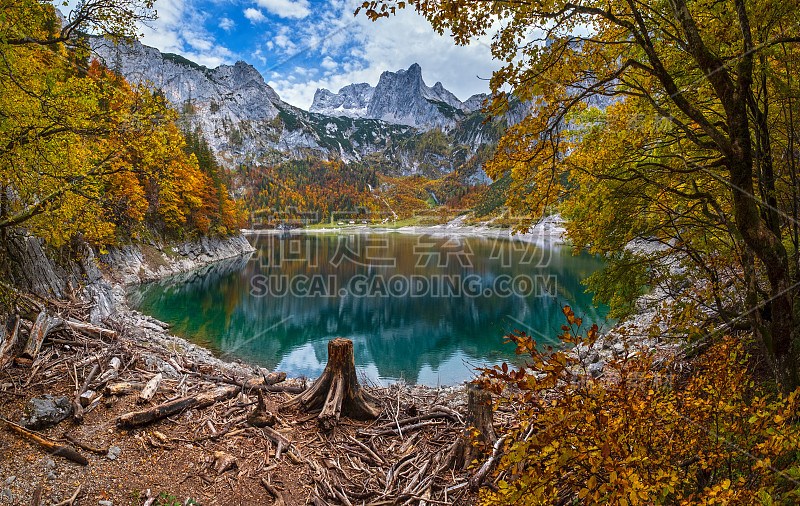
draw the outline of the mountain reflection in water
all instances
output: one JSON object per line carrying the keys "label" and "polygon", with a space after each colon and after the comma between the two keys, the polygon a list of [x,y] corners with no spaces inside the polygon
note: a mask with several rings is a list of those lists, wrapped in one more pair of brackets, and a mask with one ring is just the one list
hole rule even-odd
{"label": "mountain reflection in water", "polygon": [[539,343],[552,344],[563,319],[559,303],[572,306],[588,326],[595,322],[603,326],[606,310],[594,306],[581,281],[602,267],[602,261],[588,254],[573,256],[569,247],[539,246],[511,239],[393,234],[295,234],[250,236],[257,251],[252,255],[228,260],[191,272],[129,289],[130,305],[172,325],[172,333],[208,347],[226,358],[238,358],[295,376],[318,377],[327,361],[327,341],[338,336],[353,339],[356,364],[360,371],[377,384],[402,378],[409,382],[433,385],[456,384],[474,377],[474,367],[517,361],[512,344],[504,344],[503,335],[516,328],[536,336]]}

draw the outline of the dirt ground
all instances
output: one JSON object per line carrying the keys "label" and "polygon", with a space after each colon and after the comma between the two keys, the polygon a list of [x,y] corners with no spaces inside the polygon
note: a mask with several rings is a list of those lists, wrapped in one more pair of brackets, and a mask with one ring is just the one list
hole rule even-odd
{"label": "dirt ground", "polygon": [[[67,419],[36,434],[56,443],[70,445],[89,460],[86,466],[49,453],[38,444],[4,427],[0,428],[0,504],[151,505],[255,505],[279,503],[267,489],[270,484],[280,493],[285,504],[472,504],[476,497],[466,486],[470,473],[442,460],[465,429],[461,414],[446,406],[461,405],[463,392],[413,389],[402,385],[370,390],[381,401],[382,413],[377,420],[366,422],[344,418],[332,433],[318,429],[315,413],[280,412],[280,405],[292,396],[285,392],[263,392],[268,410],[278,416],[273,429],[291,442],[278,456],[275,439],[247,422],[247,414],[255,408],[256,393],[242,390],[229,399],[203,409],[192,409],[130,431],[116,426],[118,416],[184,396],[190,396],[238,380],[223,372],[189,362],[174,354],[167,358],[180,368],[176,377],[165,377],[155,398],[145,405],[137,404],[137,392],[122,396],[102,395],[88,406],[82,423]],[[59,343],[47,341],[35,363],[12,363],[0,372],[0,416],[18,423],[29,399],[63,395],[71,399],[98,359],[104,372],[113,356],[121,358],[123,365],[113,382],[132,381],[145,382],[156,374],[160,361],[144,360],[153,354],[123,334],[117,340],[104,342],[75,334]],[[426,414],[431,416],[413,424],[407,421]],[[72,503],[68,501],[80,486],[80,492]],[[103,385],[93,385],[101,395]]]}

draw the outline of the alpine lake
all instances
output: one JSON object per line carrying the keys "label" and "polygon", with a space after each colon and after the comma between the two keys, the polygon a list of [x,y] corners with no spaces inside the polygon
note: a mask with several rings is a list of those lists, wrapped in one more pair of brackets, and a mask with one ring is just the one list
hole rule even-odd
{"label": "alpine lake", "polygon": [[187,273],[128,288],[129,305],[171,325],[171,333],[208,348],[224,359],[239,359],[293,376],[318,377],[327,362],[327,342],[337,336],[353,339],[356,365],[360,375],[378,386],[399,380],[432,386],[457,384],[474,378],[478,367],[521,363],[513,344],[506,344],[504,336],[515,330],[532,334],[539,345],[557,345],[559,329],[565,321],[561,307],[569,304],[587,327],[593,323],[607,329],[606,308],[595,306],[582,281],[604,266],[602,260],[584,253],[574,255],[570,247],[547,242],[530,242],[507,237],[389,233],[264,233],[247,237],[256,249],[252,255],[229,259]]}

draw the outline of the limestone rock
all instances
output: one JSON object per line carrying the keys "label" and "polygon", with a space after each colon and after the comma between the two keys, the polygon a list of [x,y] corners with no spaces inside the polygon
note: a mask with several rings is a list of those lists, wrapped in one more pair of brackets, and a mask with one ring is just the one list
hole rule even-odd
{"label": "limestone rock", "polygon": [[42,429],[57,424],[72,414],[72,407],[70,399],[65,396],[53,397],[46,393],[43,399],[31,399],[26,406],[19,425],[29,429],[36,430]]}

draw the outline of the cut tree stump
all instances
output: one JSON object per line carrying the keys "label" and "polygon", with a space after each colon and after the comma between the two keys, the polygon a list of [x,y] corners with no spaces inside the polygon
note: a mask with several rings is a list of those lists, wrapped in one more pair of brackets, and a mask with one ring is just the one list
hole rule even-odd
{"label": "cut tree stump", "polygon": [[267,410],[265,402],[261,390],[257,390],[258,403],[256,408],[247,415],[247,422],[256,427],[274,426],[277,420],[275,415]]}
{"label": "cut tree stump", "polygon": [[353,342],[349,339],[337,338],[328,342],[328,361],[322,374],[308,390],[283,405],[281,409],[299,407],[307,411],[322,409],[317,418],[319,426],[326,430],[333,429],[338,423],[341,415],[347,416],[358,419],[372,419],[377,418],[380,412],[377,400],[360,386],[356,372],[353,351]]}
{"label": "cut tree stump", "polygon": [[[457,441],[455,451],[456,465],[460,465],[463,470],[467,469],[474,460],[481,460],[483,454],[491,450],[497,439],[493,426],[493,415],[491,394],[475,385],[470,383],[467,388],[467,401],[466,428],[461,438]],[[473,431],[477,431],[477,435],[473,436]],[[477,439],[478,445],[474,444]]]}

